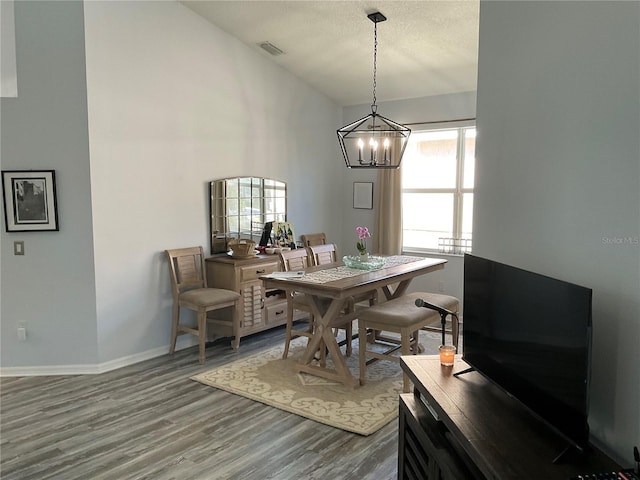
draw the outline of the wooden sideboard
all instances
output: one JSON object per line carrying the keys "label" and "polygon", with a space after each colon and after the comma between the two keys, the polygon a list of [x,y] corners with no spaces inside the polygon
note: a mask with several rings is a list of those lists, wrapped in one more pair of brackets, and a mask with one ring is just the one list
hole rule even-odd
{"label": "wooden sideboard", "polygon": [[[239,313],[235,320],[239,322],[238,329],[239,335],[232,340],[232,347],[237,350],[242,337],[281,325],[286,324],[287,308],[286,294],[283,290],[265,289],[259,277],[277,271],[281,270],[279,257],[274,255],[260,255],[247,259],[236,259],[224,254],[210,257],[206,259],[207,280],[209,287],[229,289],[237,292],[241,295],[238,307]],[[214,337],[234,336],[231,327],[219,324],[211,324],[211,331]],[[305,318],[307,313],[294,310],[294,320]],[[230,319],[232,314],[230,310],[222,313]]]}
{"label": "wooden sideboard", "polygon": [[402,356],[401,363],[403,371],[408,374],[414,386],[414,393],[401,395],[399,415],[399,436],[398,479],[526,479],[567,480],[578,475],[619,470],[621,466],[594,447],[582,455],[574,449],[554,465],[553,460],[566,447],[566,442],[535,417],[517,401],[477,372],[470,372],[454,378],[453,373],[469,367],[458,355],[453,367],[441,367],[438,356]]}

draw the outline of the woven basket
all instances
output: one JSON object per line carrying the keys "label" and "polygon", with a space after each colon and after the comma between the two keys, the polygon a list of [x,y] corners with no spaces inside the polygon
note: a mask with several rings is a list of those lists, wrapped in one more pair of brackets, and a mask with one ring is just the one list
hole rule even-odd
{"label": "woven basket", "polygon": [[233,256],[249,256],[254,254],[256,242],[252,240],[248,239],[233,239],[228,242],[228,246],[233,252]]}

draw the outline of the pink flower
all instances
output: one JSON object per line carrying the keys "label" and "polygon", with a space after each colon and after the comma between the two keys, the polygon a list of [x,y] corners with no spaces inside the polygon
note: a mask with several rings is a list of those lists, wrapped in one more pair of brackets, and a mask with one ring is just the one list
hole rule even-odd
{"label": "pink flower", "polygon": [[372,237],[367,227],[356,226],[356,232],[358,236],[359,240],[356,244],[358,251],[362,254],[367,253],[366,242],[366,238]]}
{"label": "pink flower", "polygon": [[363,227],[360,226],[356,227],[356,232],[360,240],[371,237],[371,235],[367,227]]}

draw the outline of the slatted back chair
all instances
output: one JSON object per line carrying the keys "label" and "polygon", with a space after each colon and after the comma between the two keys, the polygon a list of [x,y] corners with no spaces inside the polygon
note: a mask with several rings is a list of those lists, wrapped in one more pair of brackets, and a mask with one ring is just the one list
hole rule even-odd
{"label": "slatted back chair", "polygon": [[280,251],[279,255],[283,271],[291,271],[302,270],[312,265],[308,250],[305,248],[299,248],[287,251]]}
{"label": "slatted back chair", "polygon": [[318,233],[305,234],[301,235],[301,240],[304,246],[306,247],[318,245],[322,245],[326,244],[326,237],[325,233],[322,232]]}
{"label": "slatted back chair", "polygon": [[[287,316],[285,345],[283,355],[283,359],[287,358],[291,340],[300,336],[311,338],[313,334],[314,323],[312,311],[309,299],[306,295],[292,292],[287,292]],[[300,248],[287,251],[279,252],[282,271],[291,271],[302,270],[312,265],[306,249]],[[309,315],[308,329],[304,330],[297,330],[293,328],[293,314],[294,310],[306,311]]]}
{"label": "slatted back chair", "polygon": [[[237,303],[240,295],[236,292],[230,290],[214,288],[208,288],[205,267],[203,247],[194,247],[165,250],[169,262],[172,293],[173,297],[172,326],[170,349],[170,354],[174,354],[177,336],[184,334],[193,334],[199,338],[199,361],[202,365],[205,361],[206,326],[208,312],[224,308],[233,307],[232,320],[211,320],[220,323],[229,324],[237,335]],[[197,328],[180,324],[180,308],[187,308],[193,310],[197,313]]]}
{"label": "slatted back chair", "polygon": [[308,247],[311,259],[313,265],[322,265],[335,262],[337,261],[337,248],[335,244],[331,243],[332,244],[312,245]]}

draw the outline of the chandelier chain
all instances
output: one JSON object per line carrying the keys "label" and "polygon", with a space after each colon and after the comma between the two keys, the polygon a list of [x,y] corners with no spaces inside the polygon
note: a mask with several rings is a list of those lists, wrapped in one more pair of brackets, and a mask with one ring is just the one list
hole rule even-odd
{"label": "chandelier chain", "polygon": [[377,23],[378,22],[374,21],[374,50],[373,73],[373,103],[371,106],[373,114],[377,111],[376,99],[376,84],[377,62]]}

